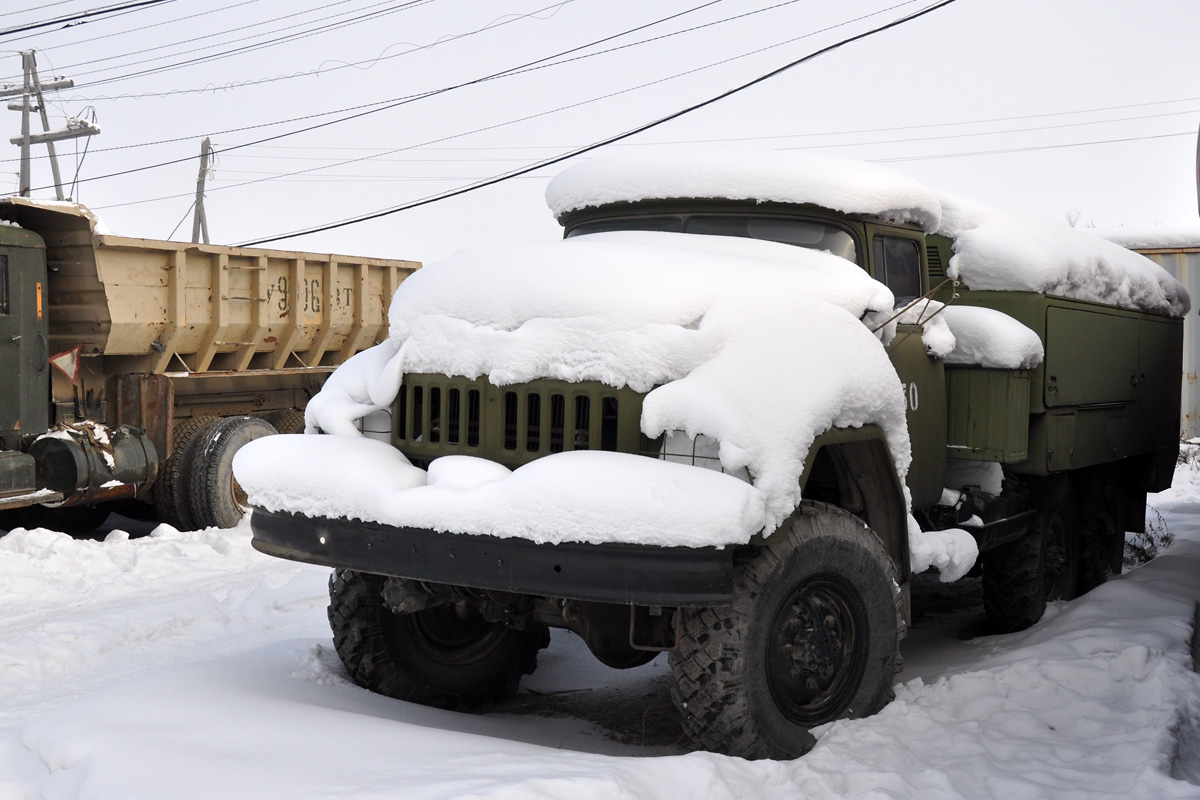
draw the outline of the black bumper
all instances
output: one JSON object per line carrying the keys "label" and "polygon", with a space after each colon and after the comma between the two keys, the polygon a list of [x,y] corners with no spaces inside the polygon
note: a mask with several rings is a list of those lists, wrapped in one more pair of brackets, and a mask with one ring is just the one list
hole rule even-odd
{"label": "black bumper", "polygon": [[538,544],[522,539],[446,533],[353,520],[317,518],[255,509],[252,516],[253,546],[262,553],[292,560],[437,583],[547,597],[648,606],[706,606],[728,604],[732,599],[733,549],[670,547],[612,544]]}

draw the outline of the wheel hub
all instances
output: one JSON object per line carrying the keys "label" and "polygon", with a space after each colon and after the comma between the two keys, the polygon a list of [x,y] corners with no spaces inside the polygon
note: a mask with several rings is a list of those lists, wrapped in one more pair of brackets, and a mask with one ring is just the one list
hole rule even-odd
{"label": "wheel hub", "polygon": [[793,662],[787,673],[790,679],[803,682],[806,688],[817,689],[820,681],[827,681],[832,677],[843,650],[845,637],[840,621],[825,598],[818,596],[807,596],[791,608],[793,615],[787,626],[793,633],[793,641],[784,644],[783,651]]}
{"label": "wheel hub", "polygon": [[798,585],[776,614],[768,661],[768,685],[777,706],[786,717],[799,724],[809,726],[836,719],[844,713],[865,668],[866,613],[855,594],[835,576],[811,578]]}

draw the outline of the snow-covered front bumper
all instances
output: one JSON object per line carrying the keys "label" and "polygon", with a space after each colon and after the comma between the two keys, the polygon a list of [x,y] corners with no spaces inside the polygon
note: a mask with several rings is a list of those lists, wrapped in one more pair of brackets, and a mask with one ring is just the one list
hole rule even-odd
{"label": "snow-covered front bumper", "polygon": [[448,533],[345,519],[312,518],[296,514],[255,509],[252,518],[253,546],[262,553],[292,560],[458,586],[547,597],[650,606],[707,606],[728,603],[732,598],[733,547],[665,547],[644,545],[575,543],[539,544],[524,539]]}
{"label": "snow-covered front bumper", "polygon": [[764,527],[762,494],[745,482],[713,470],[629,454],[595,451],[576,451],[552,454],[511,471],[494,462],[466,456],[446,456],[419,470],[391,445],[363,437],[320,435],[279,435],[251,441],[235,456],[234,471],[253,508],[253,545],[262,552],[293,560],[431,582],[539,596],[657,606],[705,606],[731,599],[733,553]]}

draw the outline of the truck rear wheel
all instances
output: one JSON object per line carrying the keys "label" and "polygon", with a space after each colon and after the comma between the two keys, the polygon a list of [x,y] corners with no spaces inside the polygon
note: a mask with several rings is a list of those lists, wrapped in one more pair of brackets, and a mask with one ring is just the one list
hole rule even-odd
{"label": "truck rear wheel", "polygon": [[233,457],[240,448],[252,440],[278,433],[271,424],[259,418],[246,416],[224,418],[199,433],[191,445],[187,457],[189,507],[193,524],[198,528],[231,528],[238,524],[246,512],[247,504],[246,496],[234,476],[232,466]]}
{"label": "truck rear wheel", "polygon": [[521,676],[535,671],[538,652],[550,643],[547,629],[519,631],[468,614],[460,615],[454,605],[443,605],[400,616],[386,607],[381,595],[385,577],[339,569],[331,578],[328,614],[336,649],[353,681],[362,687],[393,698],[444,709],[464,711],[484,706],[516,690]]}
{"label": "truck rear wheel", "polygon": [[305,427],[305,417],[304,412],[297,409],[286,409],[257,415],[271,424],[280,434],[303,434]]}
{"label": "truck rear wheel", "polygon": [[1081,540],[1078,594],[1082,595],[1106,581],[1109,575],[1120,574],[1124,543],[1122,496],[1115,478],[1109,472],[1095,471],[1081,480],[1079,489],[1081,522],[1080,535]]}
{"label": "truck rear wheel", "polygon": [[735,566],[734,602],[729,606],[681,610],[680,641],[668,658],[676,681],[671,696],[683,716],[683,727],[690,737],[705,748],[745,758],[793,758],[809,750],[815,742],[811,728],[839,719],[872,715],[893,698],[893,680],[901,664],[898,649],[903,627],[895,568],[878,537],[857,518],[838,508],[806,501],[786,527]]}
{"label": "truck rear wheel", "polygon": [[170,454],[161,467],[154,486],[155,506],[158,518],[180,530],[194,530],[188,499],[188,482],[187,465],[189,448],[197,436],[218,422],[220,418],[213,416],[198,416],[176,422],[173,434]]}
{"label": "truck rear wheel", "polygon": [[1027,532],[1019,539],[985,551],[982,555],[982,587],[985,611],[991,624],[1001,632],[1013,632],[1026,629],[1042,618],[1048,601],[1073,599],[1078,582],[1080,556],[1078,533],[1068,502],[1038,509],[1032,518]]}

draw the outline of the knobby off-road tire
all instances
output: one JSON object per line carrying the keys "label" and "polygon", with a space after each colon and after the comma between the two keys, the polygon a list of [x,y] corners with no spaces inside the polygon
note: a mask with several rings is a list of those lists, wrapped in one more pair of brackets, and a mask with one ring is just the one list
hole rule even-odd
{"label": "knobby off-road tire", "polygon": [[1112,575],[1121,573],[1124,546],[1123,513],[1121,492],[1114,476],[1108,472],[1096,471],[1083,478],[1078,494],[1080,498],[1080,561],[1077,594],[1081,595],[1103,583]]}
{"label": "knobby off-road tire", "polygon": [[188,499],[192,522],[198,528],[216,527],[231,528],[239,523],[246,512],[247,504],[246,496],[234,476],[232,466],[233,457],[241,447],[253,440],[278,433],[271,424],[259,418],[248,416],[227,417],[202,432],[194,439],[188,454]]}
{"label": "knobby off-road tire", "polygon": [[220,419],[214,416],[199,416],[177,422],[174,428],[170,454],[161,467],[154,486],[156,512],[159,520],[169,524],[180,530],[192,530],[196,527],[193,523],[188,496],[188,475],[187,468],[189,451],[197,436],[218,423]]}
{"label": "knobby off-road tire", "polygon": [[895,568],[878,537],[857,518],[836,507],[806,501],[783,530],[735,565],[733,603],[729,606],[681,610],[681,638],[668,657],[676,682],[671,696],[682,715],[685,732],[704,748],[746,758],[793,758],[809,750],[815,742],[810,728],[841,718],[871,716],[893,698],[893,680],[901,665],[898,649],[904,626]]}
{"label": "knobby off-road tire", "polygon": [[385,579],[381,576],[339,569],[331,578],[328,616],[337,652],[354,682],[369,690],[398,699],[444,709],[466,711],[481,707],[516,691],[521,676],[532,673],[536,669],[538,652],[550,643],[547,628],[520,632],[476,617],[462,618],[450,604],[406,615],[393,614],[384,604],[381,593]]}
{"label": "knobby off-road tire", "polygon": [[982,587],[985,612],[993,627],[1002,632],[1013,632],[1026,629],[1042,618],[1048,601],[1073,599],[1077,591],[1080,556],[1078,532],[1068,502],[1039,509],[1032,517],[1027,531],[1021,538],[986,551],[982,555]]}

